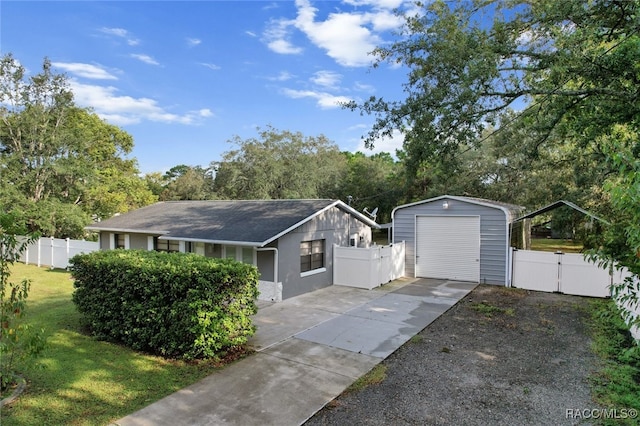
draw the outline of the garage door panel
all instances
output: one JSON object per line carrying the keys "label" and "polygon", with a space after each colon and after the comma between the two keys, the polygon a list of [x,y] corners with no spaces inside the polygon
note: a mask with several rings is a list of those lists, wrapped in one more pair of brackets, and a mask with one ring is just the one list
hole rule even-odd
{"label": "garage door panel", "polygon": [[425,277],[451,279],[478,282],[480,274],[480,266],[479,262],[480,252],[480,218],[476,216],[418,216],[416,222],[416,277]]}

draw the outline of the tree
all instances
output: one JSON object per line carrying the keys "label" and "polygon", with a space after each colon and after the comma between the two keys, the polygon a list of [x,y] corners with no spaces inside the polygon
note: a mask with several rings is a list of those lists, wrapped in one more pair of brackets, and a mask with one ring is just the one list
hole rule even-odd
{"label": "tree", "polygon": [[136,159],[126,159],[133,147],[133,138],[123,130],[107,123],[89,110],[77,107],[73,101],[73,94],[64,75],[54,73],[50,62],[45,58],[41,73],[28,77],[24,67],[9,53],[0,59],[0,173],[3,182],[10,183],[10,188],[0,191],[0,201],[5,209],[9,206],[13,212],[22,214],[15,219],[27,225],[30,231],[40,231],[48,235],[62,237],[83,237],[83,229],[92,219],[100,219],[151,203],[156,199],[139,176]]}
{"label": "tree", "polygon": [[346,160],[346,167],[335,188],[331,191],[319,195],[323,197],[340,199],[348,203],[358,211],[362,211],[366,208],[370,212],[377,208],[377,223],[385,223],[390,221],[393,208],[398,205],[400,200],[404,199],[404,188],[401,166],[389,153],[380,153],[368,156],[361,152],[352,153],[348,152],[342,153]]}
{"label": "tree", "polygon": [[163,174],[160,172],[156,172],[145,175],[145,180],[152,193],[161,201],[176,200],[200,200],[215,199],[216,195],[213,188],[214,183],[211,169],[206,169],[200,166],[190,166],[182,164],[173,167]]}
{"label": "tree", "polygon": [[[462,150],[477,146],[488,123],[500,131],[506,128],[526,127],[533,137],[526,153],[533,159],[544,149],[561,141],[570,141],[573,158],[586,149],[597,155],[602,154],[596,142],[597,136],[609,133],[613,124],[633,122],[640,111],[638,65],[640,59],[638,25],[638,2],[601,0],[591,2],[572,0],[560,2],[549,0],[534,2],[510,0],[418,3],[419,13],[405,15],[406,24],[399,40],[388,47],[379,47],[374,52],[377,58],[376,67],[388,61],[409,68],[408,82],[404,85],[406,99],[395,102],[373,97],[360,104],[353,102],[347,106],[376,116],[376,122],[366,139],[367,146],[373,145],[378,137],[400,129],[405,132],[406,163],[411,172],[417,172],[426,160],[442,164],[457,160]],[[515,117],[498,116],[509,109],[521,110]]]}
{"label": "tree", "polygon": [[215,191],[220,198],[235,199],[277,199],[318,198],[320,194],[329,192],[336,187],[345,165],[344,159],[336,145],[323,136],[307,137],[298,132],[280,131],[270,126],[264,130],[258,129],[259,137],[244,140],[237,136],[229,142],[238,147],[223,154],[222,161],[212,163],[212,168],[215,172]]}
{"label": "tree", "polygon": [[213,179],[209,170],[198,166],[177,165],[166,172],[164,178],[166,184],[162,199],[169,200],[203,200],[215,198],[213,191]]}
{"label": "tree", "polygon": [[25,195],[28,200],[36,202],[48,196],[48,182],[56,173],[56,162],[68,153],[64,124],[69,112],[73,107],[73,96],[64,77],[53,73],[50,61],[44,60],[42,72],[25,81],[25,69],[9,54],[0,59],[0,117],[2,124],[0,131],[1,144],[0,148],[3,158],[3,174],[18,178],[13,181],[19,191]]}

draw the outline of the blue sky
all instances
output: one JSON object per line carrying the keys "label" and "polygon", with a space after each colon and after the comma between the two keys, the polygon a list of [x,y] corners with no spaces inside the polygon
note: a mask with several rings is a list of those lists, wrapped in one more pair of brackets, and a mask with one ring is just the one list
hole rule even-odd
{"label": "blue sky", "polygon": [[244,139],[257,136],[256,128],[270,125],[280,130],[298,131],[307,136],[325,135],[344,151],[393,152],[403,144],[400,136],[379,142],[374,151],[365,151],[361,139],[374,122],[373,118],[340,108],[337,103],[348,100],[363,100],[373,95],[400,100],[407,70],[386,65],[372,71],[370,50],[393,40],[401,22],[392,12],[393,8],[403,5],[403,0],[266,1],[19,1],[1,0],[0,5],[0,49],[3,54],[10,53],[32,73],[39,72],[44,57],[49,57],[57,71],[68,74],[78,105],[91,108],[106,121],[122,128],[133,136],[136,145],[132,154],[137,159],[142,172],[165,171],[178,164],[207,166],[233,147],[227,141],[237,135]]}

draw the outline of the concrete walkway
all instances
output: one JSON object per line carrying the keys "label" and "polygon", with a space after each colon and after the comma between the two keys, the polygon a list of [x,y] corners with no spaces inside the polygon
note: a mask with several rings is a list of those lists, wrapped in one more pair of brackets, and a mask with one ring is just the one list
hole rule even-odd
{"label": "concrete walkway", "polygon": [[300,425],[342,392],[358,378],[366,373],[452,306],[474,288],[477,284],[431,279],[400,279],[373,290],[334,286],[276,303],[260,302],[259,311],[254,320],[259,329],[250,342],[257,353],[228,366],[200,381],[114,423],[120,426],[182,425],[189,426],[220,425]]}

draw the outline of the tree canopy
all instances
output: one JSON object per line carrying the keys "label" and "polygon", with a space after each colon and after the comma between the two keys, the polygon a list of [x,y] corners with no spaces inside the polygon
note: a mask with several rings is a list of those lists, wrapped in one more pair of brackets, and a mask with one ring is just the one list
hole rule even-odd
{"label": "tree canopy", "polygon": [[126,157],[133,149],[133,138],[123,130],[107,123],[89,110],[76,106],[66,76],[54,73],[50,62],[46,58],[39,74],[29,76],[24,68],[10,53],[0,59],[0,172],[3,185],[0,194],[3,209],[11,209],[31,232],[38,231],[45,235],[61,237],[80,237],[84,235],[84,227],[94,219],[100,219],[151,203],[156,199],[140,177],[136,161]]}
{"label": "tree canopy", "polygon": [[[360,104],[353,102],[347,106],[376,116],[377,120],[365,142],[371,146],[381,135],[389,135],[396,129],[404,130],[407,142],[405,147],[414,162],[431,157],[458,153],[461,146],[477,144],[488,123],[499,129],[524,125],[537,132],[533,152],[553,135],[575,134],[583,143],[608,132],[613,124],[636,122],[640,109],[638,71],[639,41],[638,1],[605,0],[529,1],[509,0],[450,2],[437,0],[426,4],[418,2],[419,11],[405,14],[406,24],[397,41],[388,47],[379,47],[373,52],[377,59],[376,67],[388,62],[409,68],[408,79],[404,86],[406,99],[397,101],[386,101],[382,98],[373,97]],[[521,112],[506,119],[501,113],[510,109]]]}
{"label": "tree canopy", "polygon": [[220,198],[235,199],[293,199],[318,198],[336,186],[344,165],[344,160],[337,146],[324,136],[306,136],[298,132],[282,131],[269,126],[265,129],[258,129],[259,137],[243,139],[237,136],[230,141],[236,148],[224,153],[221,161],[210,164],[215,173],[214,185],[216,193]]}

